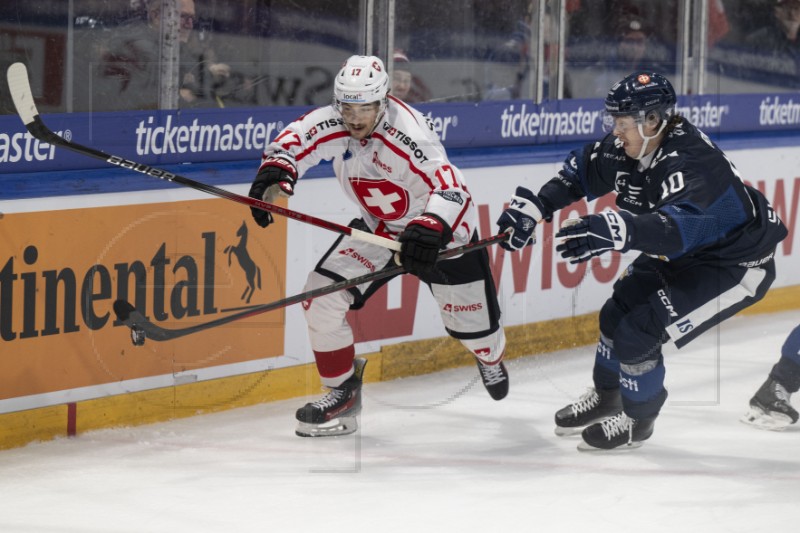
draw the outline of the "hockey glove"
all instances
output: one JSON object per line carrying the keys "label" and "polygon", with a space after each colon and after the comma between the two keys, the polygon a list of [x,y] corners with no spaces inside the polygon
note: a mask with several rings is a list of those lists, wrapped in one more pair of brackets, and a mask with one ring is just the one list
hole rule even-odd
{"label": "hockey glove", "polygon": [[569,259],[571,264],[575,264],[587,261],[610,250],[625,252],[631,248],[632,232],[632,215],[626,212],[617,212],[609,210],[598,214],[585,216],[578,219],[569,219],[563,222],[556,238],[564,239],[555,249],[565,259]]}
{"label": "hockey glove", "polygon": [[428,273],[433,270],[440,250],[444,248],[450,241],[452,237],[452,231],[448,224],[438,216],[430,213],[425,213],[412,219],[400,235],[398,239],[401,244],[401,249],[398,255],[400,264],[409,272],[415,274]]}
{"label": "hockey glove", "polygon": [[[297,178],[297,171],[291,163],[281,158],[269,157],[262,163],[250,189],[249,196],[252,198],[272,203],[279,197],[291,197],[294,193],[294,188]],[[274,221],[270,213],[251,206],[252,216],[258,225],[265,228]]]}
{"label": "hockey glove", "polygon": [[538,197],[529,190],[523,187],[517,187],[515,194],[511,199],[508,206],[501,215],[497,221],[499,232],[508,232],[510,237],[498,244],[506,250],[513,252],[535,243],[534,231],[538,222],[542,221],[544,208]]}

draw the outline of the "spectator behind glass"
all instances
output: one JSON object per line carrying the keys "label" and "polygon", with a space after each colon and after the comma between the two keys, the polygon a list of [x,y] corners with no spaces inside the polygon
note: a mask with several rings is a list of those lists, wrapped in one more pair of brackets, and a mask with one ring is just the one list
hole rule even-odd
{"label": "spectator behind glass", "polygon": [[408,103],[416,103],[430,100],[431,94],[429,89],[419,77],[413,75],[410,69],[410,62],[406,54],[400,50],[396,50],[393,55],[393,63],[392,82],[390,94]]}
{"label": "spectator behind glass", "polygon": [[642,17],[635,14],[631,14],[622,18],[615,30],[611,48],[599,46],[585,47],[582,53],[572,55],[573,66],[569,70],[576,74],[570,85],[574,98],[588,98],[605,97],[609,87],[622,77],[634,71],[645,70],[670,75],[675,73],[674,63],[670,64],[670,48],[658,38]]}
{"label": "spectator behind glass", "polygon": [[798,63],[800,57],[798,39],[798,31],[800,27],[800,0],[771,0],[773,18],[767,26],[757,29],[745,37],[745,44],[748,49],[764,57],[769,66],[769,70],[776,73],[795,75],[799,74]]}
{"label": "spectator behind glass", "polygon": [[[161,20],[162,0],[145,0],[146,20],[137,19],[124,24],[115,30],[107,45],[101,70],[103,92],[99,96],[95,110],[132,109],[158,109],[160,84]],[[179,107],[224,107],[223,102],[210,91],[206,95],[201,83],[207,75],[211,77],[212,85],[221,85],[230,75],[230,66],[216,61],[215,53],[200,40],[194,31],[196,16],[194,0],[178,0],[180,19],[178,32],[180,57],[179,78]]]}

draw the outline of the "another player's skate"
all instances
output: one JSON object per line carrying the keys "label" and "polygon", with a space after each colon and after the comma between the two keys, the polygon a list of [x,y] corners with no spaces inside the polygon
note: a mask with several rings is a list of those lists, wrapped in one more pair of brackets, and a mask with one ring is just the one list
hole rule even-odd
{"label": "another player's skate", "polygon": [[309,403],[297,410],[296,415],[298,422],[296,435],[304,437],[316,437],[345,435],[353,433],[358,429],[357,417],[361,411],[361,391],[364,368],[367,362],[365,358],[357,358],[354,362],[354,374],[339,386],[334,388],[330,388],[328,393],[319,400]]}
{"label": "another player's skate", "polygon": [[799,417],[798,411],[794,409],[790,403],[791,394],[787,391],[785,387],[773,379],[769,377],[762,385],[750,401],[750,411],[740,419],[744,423],[763,429],[779,431],[785,429],[788,425],[796,423]]}
{"label": "another player's skate", "polygon": [[652,434],[656,417],[641,419],[633,419],[627,416],[623,411],[616,415],[601,422],[593,424],[584,429],[581,435],[583,440],[578,446],[579,451],[596,451],[618,449],[631,449],[640,447],[643,441],[648,439]]}
{"label": "another player's skate", "polygon": [[501,400],[507,396],[509,389],[509,376],[504,364],[502,361],[493,365],[486,365],[476,358],[479,371],[483,384],[490,395],[495,400]]}
{"label": "another player's skate", "polygon": [[559,410],[555,415],[555,434],[559,436],[565,436],[578,434],[587,426],[615,415],[622,410],[621,397],[618,389],[610,390],[597,390],[590,388],[577,401]]}

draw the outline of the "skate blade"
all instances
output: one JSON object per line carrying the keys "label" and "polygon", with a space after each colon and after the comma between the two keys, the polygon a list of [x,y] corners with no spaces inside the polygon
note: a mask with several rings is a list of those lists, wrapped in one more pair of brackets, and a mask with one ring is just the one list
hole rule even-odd
{"label": "skate blade", "polygon": [[759,429],[771,431],[783,431],[787,427],[793,423],[790,417],[781,413],[770,413],[756,407],[751,407],[750,411],[739,419],[743,423]]}
{"label": "skate blade", "polygon": [[354,433],[358,430],[358,425],[356,417],[341,417],[322,424],[318,424],[306,423],[298,421],[298,425],[295,432],[296,435],[302,437],[331,437],[347,435]]}
{"label": "skate blade", "polygon": [[581,452],[607,452],[615,453],[624,452],[639,448],[643,445],[643,441],[636,441],[610,449],[602,448],[598,448],[590,445],[584,441],[581,441],[577,446],[577,450]]}
{"label": "skate blade", "polygon": [[571,436],[580,435],[586,426],[576,427],[566,427],[556,426],[554,432],[556,436],[563,437],[567,437]]}

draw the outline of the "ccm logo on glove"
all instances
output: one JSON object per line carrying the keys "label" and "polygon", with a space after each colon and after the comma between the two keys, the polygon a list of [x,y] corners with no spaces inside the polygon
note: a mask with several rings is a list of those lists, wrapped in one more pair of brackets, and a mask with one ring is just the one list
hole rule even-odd
{"label": "ccm logo on glove", "polygon": [[625,252],[630,249],[633,238],[632,224],[634,216],[626,212],[616,212],[608,210],[602,213],[564,221],[556,237],[562,239],[562,243],[556,247],[556,251],[560,253],[563,258],[569,259],[572,264],[583,262],[611,250]]}

